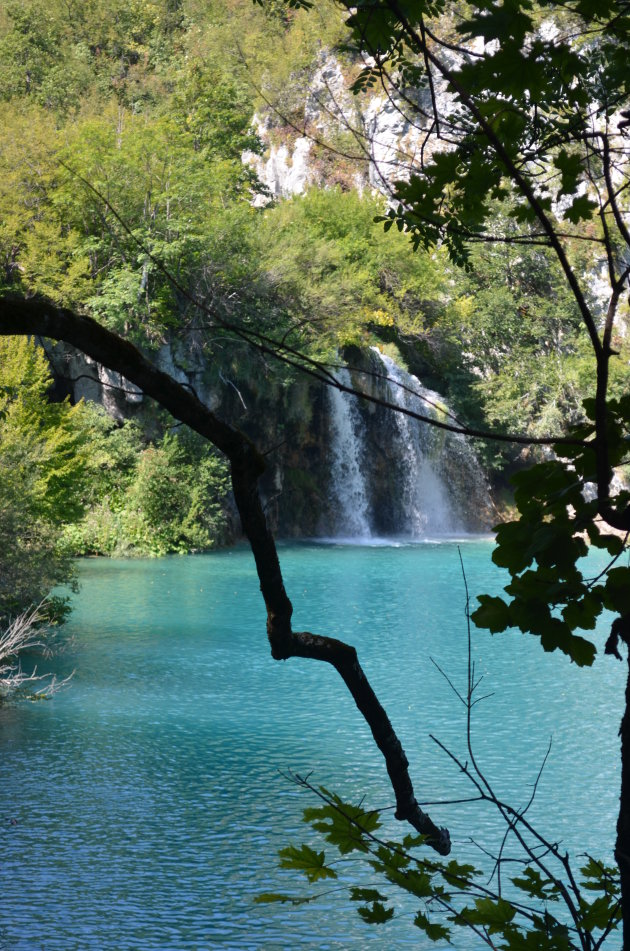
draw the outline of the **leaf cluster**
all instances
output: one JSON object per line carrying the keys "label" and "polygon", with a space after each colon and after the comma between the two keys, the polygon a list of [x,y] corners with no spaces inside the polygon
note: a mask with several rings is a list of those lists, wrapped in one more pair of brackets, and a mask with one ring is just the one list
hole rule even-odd
{"label": "leaf cluster", "polygon": [[[518,518],[497,527],[497,546],[493,554],[494,563],[510,571],[511,581],[504,589],[512,600],[488,595],[479,596],[480,605],[471,617],[477,625],[497,634],[511,627],[538,635],[545,651],[561,650],[579,665],[592,665],[596,651],[595,643],[573,633],[577,630],[593,630],[604,608],[624,617],[630,610],[630,566],[618,563],[625,551],[627,539],[609,530],[598,518],[599,502],[587,488],[596,478],[596,445],[593,441],[594,425],[592,420],[572,432],[576,440],[575,447],[557,446],[558,458],[548,460],[513,476]],[[620,463],[626,456],[630,399],[627,395],[617,400],[610,400],[607,431],[612,465]],[[596,578],[585,577],[580,561],[587,553],[589,544],[606,552],[612,560]],[[623,511],[630,501],[630,493],[622,489],[611,503],[616,510]],[[595,411],[594,400],[586,400],[584,411],[592,417]]]}
{"label": "leaf cluster", "polygon": [[[511,951],[541,950],[566,951],[583,947],[582,936],[587,933],[595,948],[620,921],[618,872],[590,858],[581,871],[576,925],[568,926],[562,918],[563,893],[560,883],[546,874],[533,861],[524,863],[521,872],[511,877],[512,891],[499,893],[488,887],[480,870],[469,864],[425,859],[416,850],[423,845],[423,836],[408,835],[399,841],[382,839],[376,832],[383,826],[379,814],[346,802],[323,787],[316,788],[298,777],[297,782],[314,792],[324,804],[304,810],[304,821],[328,843],[340,858],[354,853],[359,863],[352,875],[344,868],[343,883],[349,899],[364,923],[385,926],[400,910],[402,893],[418,905],[412,923],[431,942],[446,941],[456,946],[459,930],[470,930],[489,947]],[[306,844],[281,848],[279,868],[302,874],[310,885],[331,880],[343,884],[332,857]],[[282,902],[297,905],[317,900],[318,895],[328,895],[328,891],[297,895],[269,892],[254,897],[258,903]],[[345,885],[349,878],[364,878],[362,871],[377,879],[377,883]]]}
{"label": "leaf cluster", "polygon": [[65,543],[75,556],[87,554],[153,556],[207,550],[225,542],[228,536],[227,499],[229,478],[225,461],[200,439],[187,431],[177,435],[168,432],[160,439],[148,443],[138,425],[128,421],[119,427],[102,410],[92,409],[90,423],[89,463],[91,479],[85,498],[86,513],[83,519],[64,526]]}
{"label": "leaf cluster", "polygon": [[[510,216],[521,225],[542,222],[542,215],[576,227],[593,218],[600,205],[589,189],[593,177],[603,178],[602,166],[588,156],[595,122],[607,126],[624,97],[628,79],[621,60],[628,50],[627,17],[586,5],[516,0],[499,6],[487,0],[472,7],[430,2],[391,3],[386,0],[375,0],[351,10],[347,23],[357,49],[373,57],[357,84],[362,88],[379,80],[394,92],[431,85],[438,144],[396,189],[397,200],[384,217],[386,230],[394,224],[410,233],[415,247],[429,248],[443,242],[455,262],[470,268],[469,241],[485,233],[496,237],[492,210],[495,202],[511,202]],[[457,40],[449,47],[459,55],[443,55],[446,49],[444,21],[440,21],[431,42],[427,38],[428,23],[448,10],[453,15]],[[545,16],[555,16],[555,28],[542,30]],[[435,101],[435,88],[440,90],[439,106]],[[542,239],[552,241],[549,230]]]}

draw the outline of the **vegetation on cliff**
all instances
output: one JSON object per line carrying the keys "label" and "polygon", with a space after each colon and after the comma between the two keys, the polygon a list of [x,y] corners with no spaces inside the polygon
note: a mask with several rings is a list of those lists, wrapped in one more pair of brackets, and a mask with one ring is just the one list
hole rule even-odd
{"label": "vegetation on cliff", "polygon": [[[65,306],[83,308],[110,328],[153,350],[174,336],[219,362],[224,354],[224,330],[193,307],[191,298],[202,299],[217,318],[279,338],[288,331],[295,348],[328,359],[343,345],[405,339],[405,357],[439,383],[456,410],[472,422],[547,435],[580,416],[587,374],[578,332],[578,315],[551,257],[542,247],[475,248],[469,275],[456,270],[441,251],[413,253],[404,234],[384,243],[374,217],[385,213],[384,199],[350,190],[351,174],[337,187],[316,188],[292,201],[252,205],[253,195],[265,192],[241,154],[264,149],[252,130],[255,113],[269,117],[271,139],[288,142],[304,124],[304,111],[323,43],[335,49],[350,82],[358,70],[350,55],[341,49],[342,20],[334,4],[321,5],[316,15],[271,3],[258,10],[246,0],[186,5],[177,2],[74,4],[32,1],[8,4],[0,17],[0,289],[41,294]],[[347,156],[330,120],[327,185],[339,179],[333,169],[343,165],[360,172],[361,164]],[[582,253],[582,268],[594,268],[594,256]]]}

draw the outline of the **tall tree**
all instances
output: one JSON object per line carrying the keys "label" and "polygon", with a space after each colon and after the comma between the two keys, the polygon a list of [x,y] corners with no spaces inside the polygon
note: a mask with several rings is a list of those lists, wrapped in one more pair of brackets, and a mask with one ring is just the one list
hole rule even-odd
{"label": "tall tree", "polygon": [[[68,402],[52,404],[47,397],[52,378],[48,363],[42,350],[25,337],[2,337],[0,341],[0,623],[5,623],[19,613],[36,607],[56,585],[74,581],[75,572],[71,559],[62,542],[62,525],[80,515],[82,490],[87,472],[87,459],[84,449],[86,432],[82,421],[82,406],[71,407]],[[57,598],[53,606],[63,610],[63,600]]]}

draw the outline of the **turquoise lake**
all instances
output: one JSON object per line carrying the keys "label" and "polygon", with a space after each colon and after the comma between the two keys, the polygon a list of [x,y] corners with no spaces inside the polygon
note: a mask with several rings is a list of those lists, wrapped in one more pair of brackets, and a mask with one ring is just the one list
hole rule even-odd
{"label": "turquoise lake", "polygon": [[[0,938],[1,951],[93,951],[230,949],[234,951],[423,948],[428,944],[413,926],[413,904],[381,929],[365,925],[340,892],[301,908],[254,905],[252,898],[261,891],[306,891],[302,882],[276,868],[276,850],[291,842],[312,841],[300,813],[312,802],[281,775],[283,769],[312,774],[312,780],[375,808],[392,804],[385,768],[365,725],[335,671],[312,661],[273,662],[267,646],[264,609],[250,552],[241,548],[217,553],[149,561],[92,560],[81,563],[82,587],[64,635],[65,651],[50,662],[61,675],[76,669],[71,685],[48,702],[10,706],[0,712],[0,830],[2,836]],[[407,751],[418,798],[424,802],[470,795],[472,790],[430,738],[431,732],[465,759],[465,711],[430,658],[463,690],[466,680],[465,592],[456,542],[361,547],[311,544],[281,546],[280,553],[296,627],[352,642]],[[479,759],[500,795],[516,806],[525,804],[551,737],[552,748],[529,819],[576,856],[589,852],[611,863],[618,794],[619,726],[626,666],[602,655],[606,624],[596,635],[600,653],[592,670],[577,669],[562,655],[545,655],[535,637],[473,631],[473,652],[488,700],[477,706],[473,732]],[[483,861],[479,847],[496,849],[505,830],[488,808],[475,805],[430,806],[433,820],[450,828],[455,858]],[[491,562],[492,542],[468,539],[459,544],[471,593],[499,590],[502,578]],[[480,944],[463,935],[455,948],[475,950]],[[408,831],[392,820],[390,834]]]}

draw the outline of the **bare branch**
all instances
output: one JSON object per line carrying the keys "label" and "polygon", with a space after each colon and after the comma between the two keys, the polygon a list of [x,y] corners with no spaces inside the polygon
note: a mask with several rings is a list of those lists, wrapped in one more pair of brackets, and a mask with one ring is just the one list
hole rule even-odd
{"label": "bare branch", "polygon": [[73,673],[59,682],[54,675],[37,674],[36,666],[29,674],[22,669],[20,655],[24,652],[43,649],[45,645],[39,624],[45,620],[42,611],[42,604],[18,615],[0,635],[0,700],[21,692],[28,686],[36,683],[40,685],[35,693],[27,695],[34,698],[50,697],[64,687],[72,679]]}

